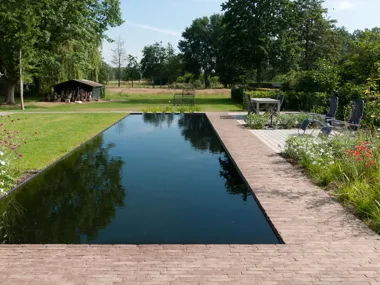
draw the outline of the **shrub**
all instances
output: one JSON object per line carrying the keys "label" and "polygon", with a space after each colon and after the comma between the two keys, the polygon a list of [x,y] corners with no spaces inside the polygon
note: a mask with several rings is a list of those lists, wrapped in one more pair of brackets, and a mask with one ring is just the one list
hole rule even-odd
{"label": "shrub", "polygon": [[106,95],[105,86],[101,86],[100,89],[100,98],[103,99],[107,96]]}
{"label": "shrub", "polygon": [[283,114],[275,116],[273,116],[273,125],[278,128],[288,129],[295,128],[299,128],[302,122],[307,118],[307,114],[303,113],[299,114]]}
{"label": "shrub", "polygon": [[170,114],[177,112],[182,113],[189,112],[187,113],[192,113],[201,111],[201,107],[196,105],[192,105],[194,106],[149,106],[151,107],[142,108],[142,111],[144,114],[149,113],[157,114],[158,113],[172,113]]}
{"label": "shrub", "polygon": [[266,115],[251,114],[247,116],[246,121],[247,124],[249,128],[254,129],[263,129],[268,122],[270,116]]}
{"label": "shrub", "polygon": [[247,91],[247,94],[250,95],[251,98],[276,98],[278,91],[272,89],[262,90],[264,89],[261,89],[257,90]]}
{"label": "shrub", "polygon": [[287,91],[285,94],[285,99],[283,109],[290,111],[308,111],[317,112],[321,114],[327,113],[329,106],[329,98],[330,96],[325,93],[321,92],[308,93],[308,92]]}
{"label": "shrub", "polygon": [[240,87],[236,88],[232,88],[231,91],[231,98],[233,102],[242,104],[243,102],[244,92],[244,88],[239,88]]}
{"label": "shrub", "polygon": [[184,76],[179,76],[176,81],[176,83],[185,83],[185,79]]}

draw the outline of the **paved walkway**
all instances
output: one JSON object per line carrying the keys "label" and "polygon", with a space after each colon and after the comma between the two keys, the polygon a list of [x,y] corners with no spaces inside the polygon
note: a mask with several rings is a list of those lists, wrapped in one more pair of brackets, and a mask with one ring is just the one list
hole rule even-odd
{"label": "paved walkway", "polygon": [[283,245],[151,245],[137,246],[133,245],[113,246],[59,245],[0,245],[0,284],[164,284],[168,285],[183,284],[211,285],[242,284],[265,284],[270,285],[285,284],[294,285],[347,284],[358,285],[380,284],[380,238],[357,219],[351,215],[322,190],[312,184],[301,173],[234,120],[220,119],[221,113],[207,113],[208,117],[275,227],[285,242]]}

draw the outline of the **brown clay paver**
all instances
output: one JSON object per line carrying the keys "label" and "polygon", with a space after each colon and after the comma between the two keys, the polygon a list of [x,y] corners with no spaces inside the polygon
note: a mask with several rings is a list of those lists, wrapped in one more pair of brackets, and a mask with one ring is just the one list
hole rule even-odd
{"label": "brown clay paver", "polygon": [[380,241],[378,236],[345,210],[322,190],[311,183],[293,167],[248,131],[240,127],[235,120],[222,120],[219,113],[209,113],[208,116],[223,142],[285,243],[280,245],[116,245],[97,246],[79,245],[4,245],[0,247],[0,284],[164,284],[168,285],[185,284],[223,285],[230,284],[259,284],[276,285],[280,284],[301,285],[340,284],[345,285],[380,284]]}

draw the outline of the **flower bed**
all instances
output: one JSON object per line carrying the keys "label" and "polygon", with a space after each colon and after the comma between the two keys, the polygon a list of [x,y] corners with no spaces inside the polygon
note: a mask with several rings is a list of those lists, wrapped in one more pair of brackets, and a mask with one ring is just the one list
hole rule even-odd
{"label": "flower bed", "polygon": [[286,157],[296,162],[300,165],[305,168],[307,172],[316,183],[322,186],[326,186],[338,198],[346,205],[353,209],[357,215],[367,223],[371,228],[380,234],[380,156],[378,150],[380,143],[379,134],[373,134],[359,133],[354,137],[343,137],[317,138],[310,136],[298,136],[289,138],[284,153]]}

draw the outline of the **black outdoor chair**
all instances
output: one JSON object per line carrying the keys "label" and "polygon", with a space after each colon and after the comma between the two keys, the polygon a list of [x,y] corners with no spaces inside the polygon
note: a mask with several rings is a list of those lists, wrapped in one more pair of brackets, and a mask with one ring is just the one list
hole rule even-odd
{"label": "black outdoor chair", "polygon": [[323,126],[321,127],[328,127],[331,123],[332,122],[336,120],[335,117],[338,109],[339,101],[339,97],[335,95],[334,95],[330,97],[330,105],[328,113],[325,115],[318,114],[312,113],[308,113],[309,117],[304,120],[301,125],[299,129],[299,132],[301,129],[305,133],[310,124],[316,122]]}
{"label": "black outdoor chair", "polygon": [[332,127],[337,130],[340,128],[340,134],[344,131],[358,131],[361,125],[361,122],[364,116],[364,101],[361,99],[356,99],[352,101],[351,108],[352,108],[351,115],[348,121],[347,122],[338,120],[333,120],[332,123]]}
{"label": "black outdoor chair", "polygon": [[248,115],[250,115],[250,114],[255,112],[255,108],[253,104],[252,103],[250,95],[244,92],[244,96],[247,103]]}

